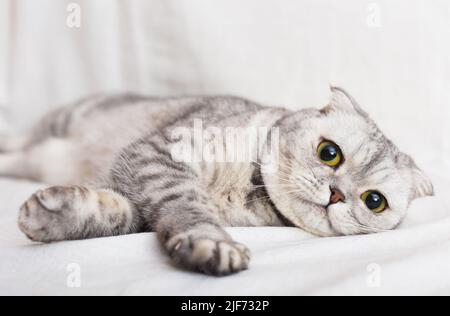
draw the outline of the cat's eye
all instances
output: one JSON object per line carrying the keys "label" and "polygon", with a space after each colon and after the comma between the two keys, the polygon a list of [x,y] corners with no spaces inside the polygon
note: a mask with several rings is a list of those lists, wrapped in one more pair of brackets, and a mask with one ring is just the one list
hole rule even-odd
{"label": "cat's eye", "polygon": [[361,195],[361,199],[370,210],[375,213],[381,213],[385,211],[387,207],[388,204],[386,199],[380,192],[376,191],[367,191]]}
{"label": "cat's eye", "polygon": [[343,160],[343,155],[338,145],[330,141],[324,141],[318,146],[317,153],[317,154],[321,162],[328,166],[335,168],[336,168],[342,164]]}

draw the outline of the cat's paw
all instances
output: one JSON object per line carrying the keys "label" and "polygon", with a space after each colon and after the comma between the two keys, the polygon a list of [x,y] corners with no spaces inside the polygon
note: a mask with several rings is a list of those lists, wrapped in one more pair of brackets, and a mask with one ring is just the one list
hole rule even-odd
{"label": "cat's paw", "polygon": [[70,232],[78,225],[78,205],[85,199],[88,192],[84,188],[76,187],[52,187],[45,190],[39,191],[26,201],[20,210],[19,219],[19,227],[24,234],[31,240],[39,242],[51,242],[65,240],[70,236]]}
{"label": "cat's paw", "polygon": [[228,275],[248,269],[248,265],[250,260],[250,251],[246,246],[232,241],[218,241],[206,238],[201,238],[195,239],[191,236],[187,234],[180,234],[170,239],[166,245],[170,255],[177,264],[188,269],[204,273],[209,275],[220,276]]}

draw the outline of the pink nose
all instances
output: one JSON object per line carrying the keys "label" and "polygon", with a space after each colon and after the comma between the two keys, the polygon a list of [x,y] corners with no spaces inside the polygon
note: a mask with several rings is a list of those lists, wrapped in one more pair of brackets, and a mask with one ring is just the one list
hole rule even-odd
{"label": "pink nose", "polygon": [[330,205],[335,204],[339,202],[345,202],[345,196],[339,189],[330,187],[331,194],[330,199]]}

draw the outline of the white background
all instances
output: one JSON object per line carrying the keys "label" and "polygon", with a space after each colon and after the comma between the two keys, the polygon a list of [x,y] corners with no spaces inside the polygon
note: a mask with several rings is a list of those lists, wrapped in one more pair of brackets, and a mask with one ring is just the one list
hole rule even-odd
{"label": "white background", "polygon": [[[324,105],[329,97],[328,84],[342,85],[367,109],[386,132],[400,147],[424,160],[443,157],[450,152],[450,146],[445,136],[449,135],[450,103],[450,2],[445,0],[391,0],[387,1],[335,0],[100,0],[59,1],[46,0],[0,0],[0,102],[3,106],[3,115],[11,129],[24,129],[50,108],[99,91],[133,91],[155,95],[214,94],[238,94],[264,103],[295,108]],[[68,3],[81,4],[81,28],[69,28],[66,24]]]}
{"label": "white background", "polygon": [[[51,108],[95,92],[133,91],[151,95],[236,94],[267,104],[287,106],[294,109],[325,105],[329,99],[329,83],[346,88],[375,119],[386,133],[403,150],[410,153],[435,182],[437,197],[419,201],[413,205],[403,229],[385,234],[328,240],[314,239],[296,230],[257,229],[233,231],[240,241],[247,242],[255,254],[252,269],[246,274],[217,281],[175,270],[159,252],[155,242],[147,249],[147,236],[140,236],[24,248],[30,242],[17,230],[16,217],[18,206],[36,187],[4,180],[1,184],[0,243],[2,250],[0,265],[0,293],[72,293],[65,285],[65,265],[78,261],[89,274],[80,293],[110,293],[247,294],[307,293],[346,294],[450,293],[449,267],[450,207],[447,198],[450,180],[450,1],[444,0],[243,0],[13,0],[0,0],[0,128],[5,131],[23,130]],[[384,287],[373,289],[366,287],[366,267],[372,263],[380,264],[385,276]],[[66,6],[72,2],[81,4],[81,28],[68,28]]]}

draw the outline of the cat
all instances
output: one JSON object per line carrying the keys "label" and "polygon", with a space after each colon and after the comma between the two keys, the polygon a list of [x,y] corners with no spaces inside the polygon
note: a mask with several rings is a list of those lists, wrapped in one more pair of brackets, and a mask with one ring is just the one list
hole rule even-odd
{"label": "cat", "polygon": [[[433,184],[416,165],[411,157],[399,151],[348,93],[341,88],[331,87],[331,101],[323,109],[306,109],[294,112],[283,108],[263,106],[241,98],[228,96],[218,97],[154,98],[135,95],[96,96],[85,99],[72,106],[57,109],[48,115],[30,132],[20,137],[5,137],[0,140],[0,175],[37,180],[53,186],[35,193],[20,209],[19,228],[32,241],[47,243],[155,231],[164,249],[179,267],[215,276],[229,275],[247,269],[251,254],[247,247],[233,240],[223,226],[293,226],[322,237],[377,233],[396,228],[405,216],[409,204],[416,198],[433,195]],[[253,146],[252,160],[226,162],[175,159],[173,147],[183,144],[197,151],[196,142],[180,140],[180,130],[192,130],[196,120],[200,120],[206,128],[268,127],[265,133],[259,133],[263,146]],[[256,139],[250,139],[250,144],[256,144]],[[275,150],[268,150],[276,142]]]}

